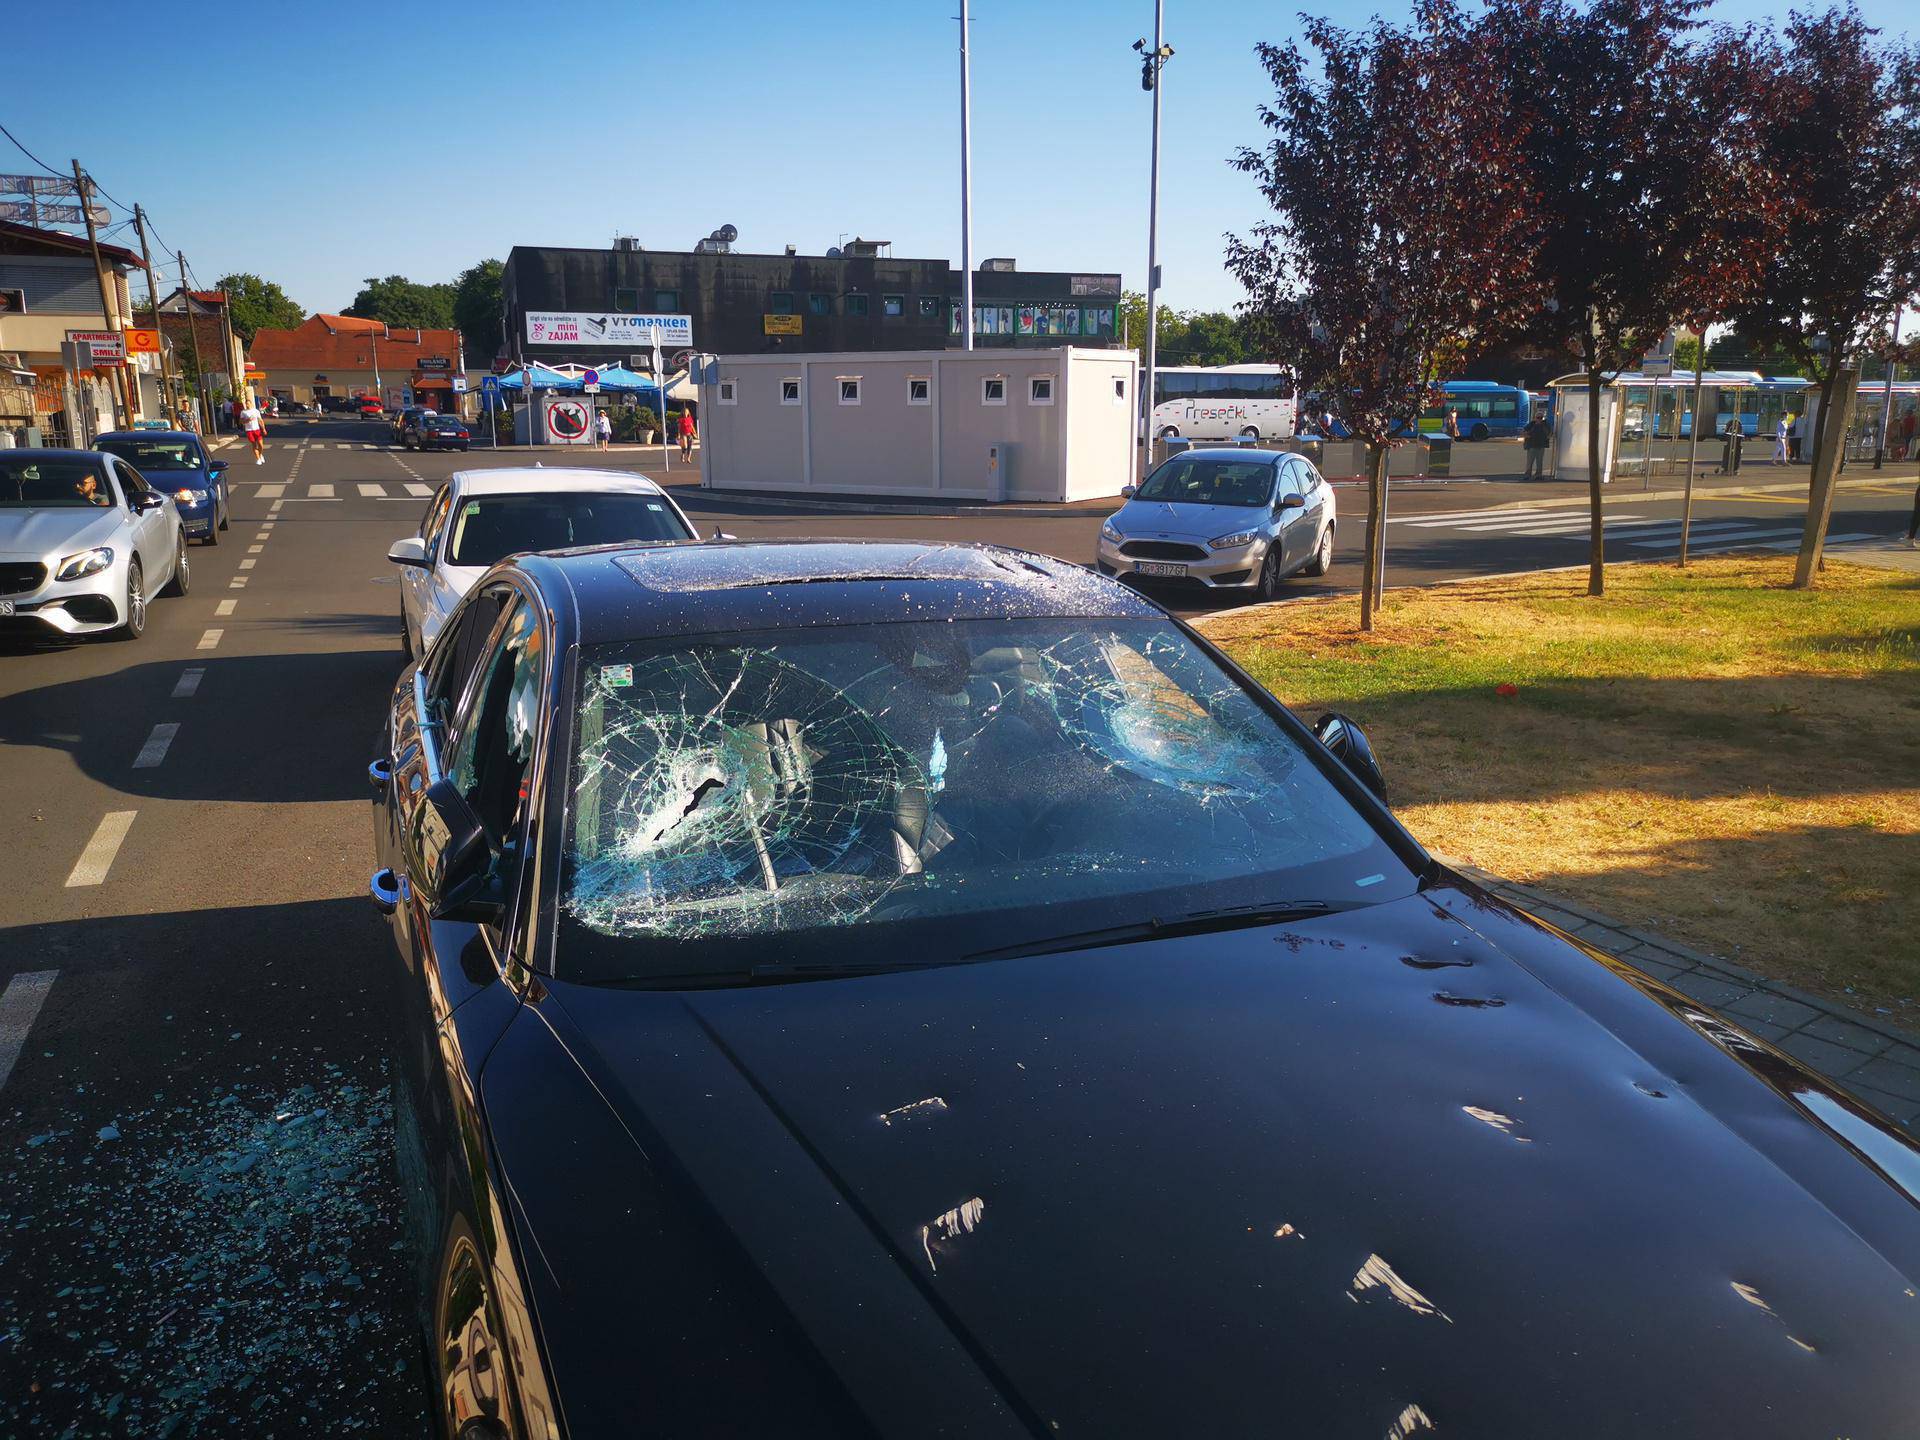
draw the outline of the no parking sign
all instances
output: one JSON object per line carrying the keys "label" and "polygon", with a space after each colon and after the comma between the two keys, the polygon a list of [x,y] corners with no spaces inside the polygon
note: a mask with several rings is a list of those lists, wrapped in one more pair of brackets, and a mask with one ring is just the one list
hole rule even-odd
{"label": "no parking sign", "polygon": [[592,441],[592,414],[590,404],[581,400],[555,396],[544,401],[543,414],[547,443],[564,444],[586,444]]}

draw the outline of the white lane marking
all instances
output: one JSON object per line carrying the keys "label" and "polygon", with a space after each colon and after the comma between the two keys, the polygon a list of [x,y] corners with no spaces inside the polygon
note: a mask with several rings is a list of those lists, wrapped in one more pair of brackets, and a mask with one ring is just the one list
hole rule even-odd
{"label": "white lane marking", "polygon": [[277,516],[285,502],[284,499],[276,499],[270,507],[270,516]]}
{"label": "white lane marking", "polygon": [[155,725],[150,735],[133,762],[132,768],[137,769],[157,768],[163,761],[172,741],[181,726],[178,722],[162,722]]}
{"label": "white lane marking", "polygon": [[184,670],[169,698],[189,698],[194,695],[205,673],[204,667],[190,667]]}
{"label": "white lane marking", "polygon": [[317,499],[330,499],[334,497],[334,485],[330,482],[311,482],[308,487],[308,498]]}
{"label": "white lane marking", "polygon": [[[1446,518],[1432,519],[1424,517],[1404,521],[1412,528],[1435,528],[1487,530],[1552,523],[1571,525],[1588,523],[1588,515],[1558,516],[1536,512],[1512,512],[1501,514],[1489,514],[1483,511],[1477,518],[1467,519]],[[1624,512],[1606,517],[1607,522],[1644,518],[1637,512]]]}
{"label": "white lane marking", "polygon": [[[1773,539],[1782,536],[1802,534],[1803,526],[1718,533],[1711,538],[1716,543],[1738,541],[1743,543]],[[1673,536],[1632,542],[1636,548],[1653,549],[1678,549],[1681,542],[1678,536]]]}
{"label": "white lane marking", "polygon": [[256,543],[248,548],[247,555],[257,555],[262,552],[264,548],[263,544]]}
{"label": "white lane marking", "polygon": [[[1606,532],[1610,538],[1638,538],[1669,531],[1678,532],[1682,524],[1678,519],[1669,521],[1646,521],[1632,522],[1619,526],[1608,525]],[[1503,531],[1502,534],[1528,536],[1553,535],[1566,535],[1572,538],[1584,537],[1589,531],[1584,523],[1573,527],[1530,527]],[[1691,527],[1695,534],[1717,529],[1735,528],[1752,522],[1727,521],[1711,522],[1696,520]]]}
{"label": "white lane marking", "polygon": [[65,883],[67,887],[96,886],[103,883],[136,815],[136,810],[107,812],[103,817]]}
{"label": "white lane marking", "polygon": [[276,500],[283,496],[286,489],[286,483],[271,483],[258,485],[257,492],[258,497]]}
{"label": "white lane marking", "polygon": [[0,1087],[4,1086],[23,1048],[28,1034],[57,975],[57,970],[21,972],[13,976],[0,996]]}
{"label": "white lane marking", "polygon": [[205,631],[197,644],[195,649],[204,651],[216,648],[224,632],[219,628],[211,628]]}
{"label": "white lane marking", "polygon": [[244,570],[249,570],[255,567],[257,561],[252,558],[243,558],[239,563],[239,569]]}
{"label": "white lane marking", "polygon": [[369,498],[385,498],[385,492],[384,487],[377,483],[364,482],[357,485],[358,492],[361,496]]}
{"label": "white lane marking", "polygon": [[240,576],[229,581],[229,588],[236,589],[244,588],[247,582],[248,577]]}
{"label": "white lane marking", "polygon": [[405,488],[409,495],[415,498],[430,498],[435,493],[433,488],[430,484],[409,482],[405,484]]}
{"label": "white lane marking", "polygon": [[237,602],[234,598],[220,601],[216,608],[216,617],[222,617],[233,615]]}

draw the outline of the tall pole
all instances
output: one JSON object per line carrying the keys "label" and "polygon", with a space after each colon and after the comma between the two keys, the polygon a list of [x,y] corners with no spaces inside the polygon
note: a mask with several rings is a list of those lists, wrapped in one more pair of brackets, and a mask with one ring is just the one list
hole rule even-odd
{"label": "tall pole", "polygon": [[969,0],[960,0],[961,144],[962,270],[961,322],[964,350],[970,351],[975,348],[974,276],[972,256],[970,107]]}
{"label": "tall pole", "polygon": [[231,295],[229,291],[222,289],[221,313],[222,331],[225,348],[225,364],[228,368],[230,394],[234,402],[234,414],[237,422],[241,408],[242,392],[240,386],[245,383],[244,360],[240,361],[239,374],[233,374],[235,344],[231,321]]}
{"label": "tall pole", "polygon": [[198,339],[198,319],[193,292],[188,288],[186,263],[183,252],[176,252],[180,286],[187,318],[191,345],[195,365],[197,397],[200,405],[204,433],[213,434],[215,430],[210,398],[206,391],[205,375]]}
{"label": "tall pole", "polygon": [[134,215],[135,224],[146,269],[150,309],[159,346],[162,372],[162,407],[171,428],[175,419],[178,401],[174,388],[174,379],[160,319],[150,251],[144,221],[144,213],[140,205],[136,204]]}
{"label": "tall pole", "polygon": [[1894,351],[1898,344],[1899,330],[1905,307],[1896,306],[1893,317],[1888,349],[1882,408],[1873,466],[1876,471],[1882,468],[1887,447],[1887,433],[1891,418],[1892,398],[1896,365]]}
{"label": "tall pole", "polygon": [[1157,258],[1158,177],[1160,157],[1161,98],[1163,67],[1171,52],[1163,41],[1164,0],[1155,0],[1155,21],[1152,51],[1146,56],[1142,82],[1150,89],[1152,98],[1148,256],[1146,299],[1146,346],[1142,389],[1146,427],[1147,458],[1152,458],[1153,416],[1156,398],[1157,322],[1157,295],[1160,279],[1160,268]]}
{"label": "tall pole", "polygon": [[[77,194],[91,250],[99,293],[103,308],[103,322],[109,331],[120,333],[117,308],[109,297],[109,284],[99,245],[97,231],[91,211],[89,185],[85,175],[76,157],[72,162]],[[115,409],[115,429],[124,429],[131,425],[131,409],[120,388],[110,381],[109,386]]]}
{"label": "tall pole", "polygon": [[1686,568],[1687,561],[1699,434],[1700,433],[1703,378],[1705,368],[1708,324],[1702,322],[1699,331],[1692,395],[1687,464],[1684,486],[1683,508],[1678,561],[1679,568]]}

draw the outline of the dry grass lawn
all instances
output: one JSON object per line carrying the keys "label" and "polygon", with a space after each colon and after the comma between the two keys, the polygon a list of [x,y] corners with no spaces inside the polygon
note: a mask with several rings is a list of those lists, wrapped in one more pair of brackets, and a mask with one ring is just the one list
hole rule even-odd
{"label": "dry grass lawn", "polygon": [[1586,598],[1584,571],[1393,593],[1373,635],[1358,633],[1358,599],[1311,600],[1208,622],[1202,627],[1287,704],[1307,713],[1337,707],[1366,727],[1382,759],[1397,814],[1429,848],[1554,892],[1778,978],[1912,1020],[1920,1014],[1920,582],[1896,573],[1831,563],[1814,593],[1788,591],[1790,559],[1709,559],[1685,571],[1647,564],[1612,568],[1604,601]]}

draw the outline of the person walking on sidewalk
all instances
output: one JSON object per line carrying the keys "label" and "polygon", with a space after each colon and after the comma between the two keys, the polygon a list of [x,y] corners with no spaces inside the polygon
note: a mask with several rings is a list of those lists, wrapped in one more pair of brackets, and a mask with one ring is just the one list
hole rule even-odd
{"label": "person walking on sidewalk", "polygon": [[1776,466],[1787,463],[1789,448],[1789,423],[1783,411],[1776,424],[1775,445],[1771,463]]}
{"label": "person walking on sidewalk", "polygon": [[1789,462],[1796,464],[1801,462],[1804,430],[1804,412],[1794,415],[1788,432]]}
{"label": "person walking on sidewalk", "polygon": [[690,409],[683,407],[679,415],[678,425],[680,450],[683,460],[690,460],[695,433],[694,422]]}
{"label": "person walking on sidewalk", "polygon": [[253,453],[257,465],[264,465],[264,423],[260,410],[250,402],[239,412],[238,419]]}
{"label": "person walking on sidewalk", "polygon": [[612,432],[612,425],[609,414],[603,410],[598,413],[596,424],[596,428],[598,439],[598,448],[604,451],[609,449]]}
{"label": "person walking on sidewalk", "polygon": [[1530,420],[1523,432],[1523,443],[1525,454],[1524,480],[1545,479],[1544,466],[1545,457],[1551,441],[1551,428],[1543,416],[1537,416]]}
{"label": "person walking on sidewalk", "polygon": [[1448,408],[1445,413],[1443,428],[1445,434],[1449,439],[1457,442],[1460,438],[1460,430],[1457,409]]}

